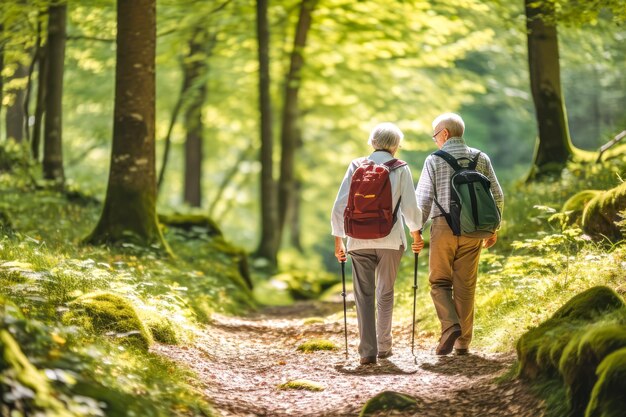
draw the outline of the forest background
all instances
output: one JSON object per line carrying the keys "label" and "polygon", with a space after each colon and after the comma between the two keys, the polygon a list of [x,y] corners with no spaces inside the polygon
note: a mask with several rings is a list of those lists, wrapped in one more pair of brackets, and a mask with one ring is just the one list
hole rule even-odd
{"label": "forest background", "polygon": [[[526,327],[537,325],[572,296],[594,285],[607,285],[623,295],[624,247],[624,174],[626,155],[618,144],[598,158],[598,150],[626,126],[626,38],[624,1],[582,2],[556,0],[515,2],[464,0],[443,1],[311,0],[270,2],[173,0],[117,2],[128,15],[118,15],[114,1],[92,0],[65,2],[35,0],[0,2],[0,119],[0,229],[3,337],[7,328],[29,360],[47,376],[46,384],[26,385],[44,398],[53,385],[55,401],[33,405],[19,373],[3,368],[14,409],[55,409],[57,398],[77,415],[124,414],[129,410],[153,410],[145,415],[170,415],[173,410],[211,415],[202,396],[189,388],[187,371],[146,350],[154,342],[187,346],[215,313],[242,313],[262,304],[340,294],[329,224],[330,209],[349,160],[368,153],[367,136],[374,124],[391,120],[406,133],[400,157],[408,162],[416,182],[425,157],[434,150],[430,121],[441,112],[454,111],[464,116],[467,143],[488,153],[505,190],[505,212],[498,245],[482,256],[477,310],[476,347],[509,352]],[[116,65],[132,62],[117,55],[116,45],[130,45],[133,25],[146,23],[156,2],[156,175],[134,175],[139,190],[149,190],[158,181],[159,232],[137,237],[133,225],[156,214],[135,209],[132,200],[117,199],[117,245],[99,246],[101,228],[111,161],[123,160],[112,146],[115,102],[129,103],[116,90]],[[90,305],[123,305],[143,323],[104,329],[88,319]],[[398,281],[397,318],[402,328],[410,318],[410,262],[405,258]],[[422,274],[417,318],[424,337],[431,337],[437,328]],[[598,230],[602,213],[591,213],[586,228],[581,218],[584,205],[608,194],[613,217]],[[121,74],[130,90],[149,78],[133,69]],[[534,36],[546,28],[553,48],[542,50]],[[571,211],[562,206],[570,197],[585,189]],[[140,146],[131,163],[146,166]],[[136,338],[128,352],[114,342]],[[4,338],[1,347],[9,352],[14,346]],[[150,96],[138,101],[150,110]],[[421,256],[421,272],[428,258]]]}

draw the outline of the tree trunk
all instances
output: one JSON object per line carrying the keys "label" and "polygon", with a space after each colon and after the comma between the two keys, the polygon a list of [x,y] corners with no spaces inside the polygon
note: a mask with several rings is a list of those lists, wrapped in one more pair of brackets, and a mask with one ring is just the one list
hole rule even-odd
{"label": "tree trunk", "polygon": [[156,198],[155,147],[154,133],[155,121],[155,60],[156,38],[156,0],[118,0],[117,4],[116,79],[112,154],[107,192],[101,217],[95,229],[87,239],[88,242],[99,243],[134,240],[141,244],[160,243],[167,249],[157,223],[155,203]]}
{"label": "tree trunk", "polygon": [[63,185],[64,177],[62,142],[62,106],[64,66],[67,5],[62,4],[49,7],[48,34],[48,66],[46,88],[46,109],[47,113],[44,125],[43,175],[45,179],[54,180]]}
{"label": "tree trunk", "polygon": [[299,107],[298,97],[301,80],[301,70],[304,63],[303,54],[309,29],[311,25],[311,14],[317,0],[302,0],[298,22],[295,35],[293,48],[290,58],[290,67],[285,82],[285,94],[282,117],[281,140],[281,158],[278,201],[279,207],[279,243],[290,211],[294,209],[292,196],[295,188],[295,157],[298,137]]}
{"label": "tree trunk", "polygon": [[[48,44],[44,41],[44,37],[40,34],[42,24],[38,23],[38,33],[37,58],[38,68],[37,91],[34,117],[33,134],[31,140],[31,152],[34,160],[39,162],[40,156],[43,118],[45,111],[46,89],[46,81],[48,77],[48,72],[47,67],[48,57],[47,48]],[[44,19],[40,14],[39,23]]]}
{"label": "tree trunk", "polygon": [[260,196],[261,210],[260,241],[255,254],[256,257],[267,259],[272,267],[276,267],[279,240],[278,207],[276,184],[273,177],[273,144],[272,111],[270,88],[269,50],[269,27],[267,15],[268,0],[257,0],[257,29],[259,72],[259,97],[260,119],[260,138],[261,146],[259,158],[261,164],[260,183]]}
{"label": "tree trunk", "polygon": [[[6,114],[6,132],[7,138],[12,139],[18,142],[22,141],[24,137],[24,119],[25,121],[24,108],[25,90],[22,88],[11,88],[6,92],[12,96],[11,104],[7,107]],[[21,63],[17,63],[17,66],[11,80],[26,79],[28,71],[26,66]]]}
{"label": "tree trunk", "polygon": [[300,180],[296,180],[295,185],[294,191],[291,197],[292,198],[291,205],[292,209],[290,215],[291,246],[301,253],[303,250],[301,239],[301,198],[302,184]]}
{"label": "tree trunk", "polygon": [[205,28],[198,28],[193,34],[189,42],[189,54],[183,62],[183,69],[186,86],[185,91],[189,93],[188,103],[185,109],[184,120],[186,130],[185,157],[184,201],[193,207],[201,207],[201,186],[203,151],[203,132],[202,109],[207,97],[207,89],[206,78],[208,71],[207,59],[213,44],[208,38]]}
{"label": "tree trunk", "polygon": [[33,158],[37,162],[40,158],[42,131],[42,127],[44,119],[46,104],[46,81],[48,77],[48,62],[47,45],[43,45],[39,48],[38,71],[37,92],[35,108],[33,132],[31,146],[31,150]]}
{"label": "tree trunk", "polygon": [[527,22],[528,56],[531,90],[534,102],[539,133],[534,156],[534,165],[529,176],[529,180],[551,173],[560,172],[573,153],[573,149],[570,138],[564,101],[561,89],[558,40],[556,24],[546,18],[554,17],[554,9],[546,2],[538,2],[534,0],[525,0],[525,6]]}
{"label": "tree trunk", "polygon": [[[4,86],[2,72],[3,74],[4,64],[4,42],[0,41],[0,117],[1,119],[2,110],[3,94],[3,90]],[[4,28],[3,24],[0,23],[0,39],[3,39],[4,35]],[[0,131],[1,133],[1,128]],[[1,135],[0,138],[1,140]]]}

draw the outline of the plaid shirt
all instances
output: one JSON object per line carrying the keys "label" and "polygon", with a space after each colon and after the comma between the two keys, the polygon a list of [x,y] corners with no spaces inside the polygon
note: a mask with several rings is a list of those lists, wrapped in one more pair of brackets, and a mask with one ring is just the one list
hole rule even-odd
{"label": "plaid shirt", "polygon": [[[441,206],[449,211],[450,203],[450,179],[454,171],[444,159],[430,154],[426,159],[416,190],[418,205],[422,212],[423,225],[430,218],[441,216],[441,212],[434,202],[436,188],[437,200]],[[476,170],[486,176],[491,181],[491,191],[497,206],[501,213],[503,212],[504,197],[489,158],[485,153],[481,153],[477,165]],[[452,137],[445,142],[441,149],[457,158],[469,158],[475,155],[478,150],[467,146],[463,138],[459,137]],[[460,165],[465,165],[462,160]]]}

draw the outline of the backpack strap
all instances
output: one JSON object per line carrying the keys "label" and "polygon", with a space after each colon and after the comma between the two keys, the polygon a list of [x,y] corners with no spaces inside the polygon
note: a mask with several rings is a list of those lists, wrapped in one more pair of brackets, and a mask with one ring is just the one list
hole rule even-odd
{"label": "backpack strap", "polygon": [[397,159],[393,159],[384,163],[385,167],[386,166],[392,171],[403,166],[404,166],[408,164],[404,161]]}
{"label": "backpack strap", "polygon": [[468,167],[468,168],[472,170],[476,170],[476,169],[481,152],[479,150],[476,155],[472,159]]}
{"label": "backpack strap", "polygon": [[442,150],[437,151],[432,154],[435,155],[443,159],[453,168],[455,172],[460,170],[463,169],[459,164],[457,160],[453,156],[446,152]]}

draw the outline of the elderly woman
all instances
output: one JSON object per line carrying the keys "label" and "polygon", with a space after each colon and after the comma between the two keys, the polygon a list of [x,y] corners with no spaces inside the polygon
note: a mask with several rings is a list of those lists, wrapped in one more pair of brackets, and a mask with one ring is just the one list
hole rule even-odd
{"label": "elderly woman", "polygon": [[[368,157],[355,159],[351,162],[343,180],[333,207],[331,220],[332,234],[335,238],[335,255],[340,262],[346,261],[346,250],[343,240],[347,234],[352,236],[347,238],[347,249],[352,261],[353,280],[360,340],[359,351],[361,364],[375,364],[377,359],[392,356],[392,338],[391,331],[394,296],[394,286],[401,258],[407,245],[404,229],[405,220],[413,238],[412,249],[416,254],[424,247],[420,232],[422,225],[422,214],[417,205],[411,172],[406,163],[396,160],[395,156],[403,139],[403,134],[399,128],[391,123],[381,123],[372,130],[368,143],[375,149]],[[389,170],[387,178],[391,185],[391,207],[394,212],[393,222],[387,235],[370,238],[359,238],[349,231],[345,219],[349,217],[349,200],[356,198],[349,193],[354,176],[358,176],[369,164],[377,173],[386,166]],[[358,195],[365,198],[374,198],[374,194]]]}

